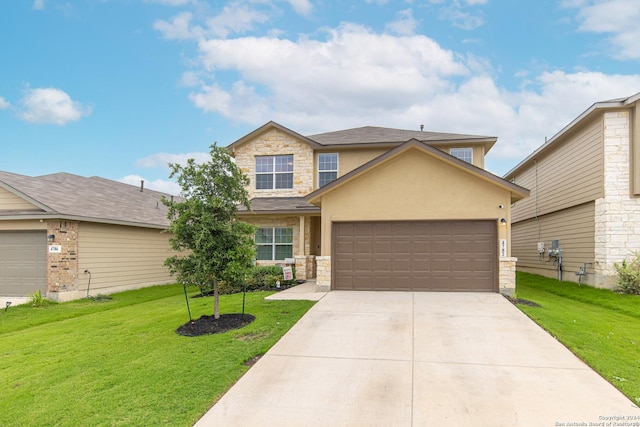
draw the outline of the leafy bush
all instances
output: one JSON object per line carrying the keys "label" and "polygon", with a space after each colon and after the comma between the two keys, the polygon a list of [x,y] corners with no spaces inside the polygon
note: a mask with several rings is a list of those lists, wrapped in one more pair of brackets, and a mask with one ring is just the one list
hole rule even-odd
{"label": "leafy bush", "polygon": [[[277,282],[279,279],[281,287],[288,287],[295,284],[296,270],[293,266],[293,280],[284,281],[282,269],[280,266],[273,265],[271,266],[254,266],[250,269],[246,279],[246,291],[273,290],[277,289]],[[242,279],[234,283],[222,282],[219,285],[219,292],[222,294],[228,294],[241,292],[243,288]]]}
{"label": "leafy bush", "polygon": [[625,259],[621,264],[615,263],[614,266],[618,274],[618,278],[617,282],[619,290],[623,293],[640,295],[640,252],[635,252],[633,257],[628,263]]}

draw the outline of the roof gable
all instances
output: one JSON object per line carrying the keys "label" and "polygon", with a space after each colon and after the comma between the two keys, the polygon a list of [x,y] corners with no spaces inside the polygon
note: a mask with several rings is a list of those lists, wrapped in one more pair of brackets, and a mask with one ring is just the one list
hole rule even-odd
{"label": "roof gable", "polygon": [[605,110],[619,109],[626,108],[631,108],[636,102],[640,101],[640,92],[628,97],[597,102],[592,105],[586,110],[544,143],[509,171],[502,176],[509,179],[519,172],[523,168],[541,155],[552,150],[566,140],[565,136],[569,134],[584,123],[588,121],[595,116]]}
{"label": "roof gable", "polygon": [[463,161],[427,144],[417,140],[413,139],[383,154],[337,179],[323,187],[309,194],[306,198],[310,203],[317,204],[324,195],[360,176],[391,160],[401,154],[409,150],[419,150],[435,158],[487,182],[505,189],[511,192],[512,203],[529,195],[529,190],[514,184],[473,165]]}
{"label": "roof gable", "polygon": [[314,141],[277,123],[273,121],[269,121],[269,122],[248,134],[239,139],[227,146],[227,149],[233,154],[241,146],[248,142],[273,129],[278,130],[292,137],[300,140],[308,144],[313,148],[319,148],[322,146]]}

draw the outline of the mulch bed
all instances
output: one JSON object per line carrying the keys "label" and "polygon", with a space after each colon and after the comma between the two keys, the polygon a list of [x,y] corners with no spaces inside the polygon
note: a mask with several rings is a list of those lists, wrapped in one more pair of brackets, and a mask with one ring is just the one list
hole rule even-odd
{"label": "mulch bed", "polygon": [[179,335],[194,337],[204,335],[221,333],[241,328],[249,324],[255,320],[255,316],[248,314],[243,314],[235,313],[233,314],[221,314],[219,319],[215,319],[213,315],[210,316],[204,315],[179,327],[176,331]]}
{"label": "mulch bed", "polygon": [[515,298],[507,296],[504,297],[509,300],[512,304],[517,305],[525,305],[533,307],[541,307],[540,305],[534,302],[527,300]]}

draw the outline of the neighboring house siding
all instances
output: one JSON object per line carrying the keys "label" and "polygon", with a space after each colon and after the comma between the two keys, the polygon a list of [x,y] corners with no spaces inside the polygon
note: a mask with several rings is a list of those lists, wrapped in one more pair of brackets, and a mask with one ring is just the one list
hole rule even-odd
{"label": "neighboring house siding", "polygon": [[592,201],[604,196],[603,163],[603,150],[602,146],[603,126],[601,118],[596,118],[579,130],[565,142],[561,144],[551,152],[541,155],[536,164],[532,163],[528,168],[515,176],[515,183],[531,190],[530,197],[516,203],[513,208],[511,221],[516,222],[531,218],[537,215],[543,215]]}
{"label": "neighboring house siding", "polygon": [[[595,258],[595,221],[594,217],[595,209],[595,202],[589,202],[574,207],[512,224],[512,256],[518,259],[518,269],[524,271],[556,278],[558,277],[557,268],[545,255],[543,261],[537,252],[537,243],[540,241],[545,243],[545,247],[549,247],[552,240],[559,240],[564,255],[563,260],[564,280],[576,280],[575,272],[586,262],[593,262]],[[591,264],[586,271],[593,273],[595,266]],[[593,280],[593,276],[587,276],[586,280]]]}
{"label": "neighboring house siding", "polygon": [[[314,156],[313,149],[306,143],[294,138],[280,130],[272,129],[235,149],[235,159],[238,166],[249,178],[251,182],[247,189],[251,198],[256,197],[302,197],[313,191],[317,166],[314,166]],[[293,155],[294,166],[293,171],[293,189],[256,190],[255,175],[255,156],[275,156],[277,155]]]}
{"label": "neighboring house siding", "polygon": [[91,293],[108,293],[154,285],[176,282],[174,278],[170,275],[167,268],[163,266],[164,260],[170,256],[169,235],[158,229],[152,229],[82,222],[79,226],[78,235],[78,291],[87,290],[89,275],[83,272],[88,269],[91,273]]}
{"label": "neighboring house siding", "polygon": [[15,195],[8,191],[3,188],[0,188],[0,210],[41,210],[34,205]]}
{"label": "neighboring house siding", "polygon": [[0,221],[0,231],[5,230],[21,231],[32,230],[47,230],[47,226],[46,222],[37,220],[14,220],[10,221]]}

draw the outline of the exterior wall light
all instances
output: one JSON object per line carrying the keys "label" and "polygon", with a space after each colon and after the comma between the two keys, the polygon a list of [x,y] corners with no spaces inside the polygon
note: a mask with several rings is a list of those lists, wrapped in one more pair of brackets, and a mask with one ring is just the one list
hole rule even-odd
{"label": "exterior wall light", "polygon": [[500,219],[500,221],[501,225],[506,226],[507,224],[507,222],[505,218],[504,218]]}
{"label": "exterior wall light", "polygon": [[49,243],[53,243],[55,240],[55,235],[53,234],[51,234],[47,236],[47,240]]}

